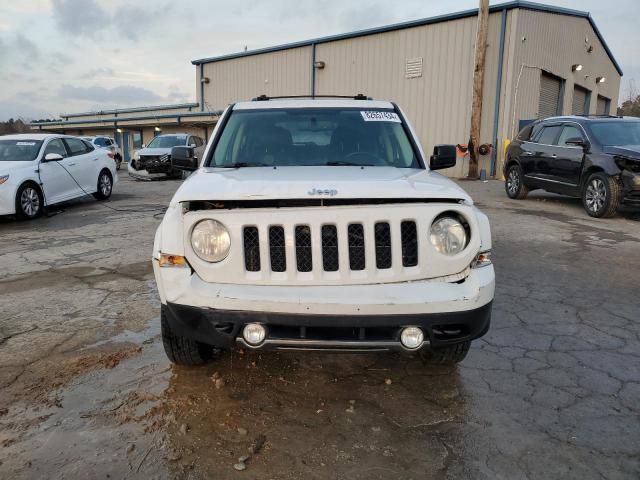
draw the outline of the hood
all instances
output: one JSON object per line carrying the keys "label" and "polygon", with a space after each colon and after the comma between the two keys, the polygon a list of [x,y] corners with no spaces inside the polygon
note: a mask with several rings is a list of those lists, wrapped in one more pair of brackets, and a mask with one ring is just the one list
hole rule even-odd
{"label": "hood", "polygon": [[230,169],[212,168],[202,168],[192,174],[177,191],[172,201],[172,205],[187,201],[210,200],[265,200],[322,198],[343,199],[366,198],[392,198],[455,199],[473,203],[469,195],[451,180],[438,173],[420,169],[402,169],[390,167],[371,167],[367,168],[340,166],[335,167],[322,166],[318,167],[280,167],[276,169],[267,167]]}
{"label": "hood", "polygon": [[603,148],[603,151],[608,154],[616,156],[620,156],[632,158],[640,161],[640,145],[627,145],[625,146],[607,146]]}
{"label": "hood", "polygon": [[5,175],[22,168],[34,168],[34,161],[0,161],[0,176]]}
{"label": "hood", "polygon": [[138,154],[142,156],[142,155],[155,156],[159,156],[167,154],[170,155],[172,149],[170,148],[145,148],[138,151]]}

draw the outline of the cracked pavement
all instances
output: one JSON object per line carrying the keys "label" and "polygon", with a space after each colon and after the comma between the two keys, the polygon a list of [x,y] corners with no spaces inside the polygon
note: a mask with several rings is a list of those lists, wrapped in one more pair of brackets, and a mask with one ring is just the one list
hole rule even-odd
{"label": "cracked pavement", "polygon": [[[235,352],[204,368],[172,367],[164,355],[159,334],[159,308],[149,258],[158,215],[180,182],[145,183],[122,178],[109,205],[129,212],[114,212],[89,199],[64,205],[60,214],[28,223],[0,219],[0,397],[0,476],[8,478],[201,478],[336,478],[340,479],[427,478],[521,479],[574,478],[637,479],[640,472],[640,214],[628,211],[613,219],[598,220],[588,217],[577,200],[534,191],[525,201],[508,200],[500,182],[460,182],[492,220],[497,285],[490,333],[474,343],[468,357],[458,368],[426,367],[415,358],[392,354],[359,355]],[[242,455],[249,455],[245,472],[234,471],[233,466]]]}

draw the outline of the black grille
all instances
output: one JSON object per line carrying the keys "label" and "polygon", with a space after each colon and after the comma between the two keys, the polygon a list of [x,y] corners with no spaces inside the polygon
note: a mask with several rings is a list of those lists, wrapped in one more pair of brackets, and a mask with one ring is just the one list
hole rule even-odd
{"label": "black grille", "polygon": [[418,247],[416,223],[413,221],[402,221],[401,226],[402,258],[403,266],[407,267],[418,266]]}
{"label": "black grille", "polygon": [[356,271],[360,271],[365,269],[365,253],[364,232],[362,224],[350,224],[348,227],[348,237],[349,259],[350,269]]}
{"label": "black grille", "polygon": [[391,239],[390,227],[388,223],[376,223],[374,229],[375,237],[376,259],[376,265],[378,269],[386,269],[391,268],[392,262]]}
{"label": "black grille", "polygon": [[323,267],[325,271],[333,272],[339,270],[339,264],[338,241],[337,230],[335,225],[324,225],[321,230],[322,242]]}
{"label": "black grille", "polygon": [[296,256],[297,270],[301,272],[310,272],[312,269],[312,258],[311,235],[310,227],[306,225],[296,226],[295,231]]}
{"label": "black grille", "polygon": [[247,227],[244,227],[244,243],[245,267],[247,271],[255,272],[260,271],[260,254],[258,228],[251,226]]}
{"label": "black grille", "polygon": [[274,272],[282,272],[286,271],[286,262],[285,241],[284,228],[280,226],[272,226],[269,230],[269,238],[270,254],[271,270]]}

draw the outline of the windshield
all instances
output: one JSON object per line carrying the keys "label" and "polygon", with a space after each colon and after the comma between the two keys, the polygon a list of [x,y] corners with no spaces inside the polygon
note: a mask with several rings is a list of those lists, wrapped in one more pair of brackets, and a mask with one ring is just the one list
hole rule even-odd
{"label": "windshield", "polygon": [[345,108],[285,108],[245,111],[233,111],[222,133],[208,166],[225,167],[260,166],[389,166],[399,168],[421,168],[408,136],[399,116],[391,110],[380,110]]}
{"label": "windshield", "polygon": [[177,146],[181,146],[186,144],[186,136],[182,135],[178,136],[173,135],[171,136],[159,136],[154,138],[147,146],[147,148],[171,148]]}
{"label": "windshield", "polygon": [[32,161],[36,159],[43,141],[25,139],[17,140],[6,140],[0,139],[0,162],[7,161]]}
{"label": "windshield", "polygon": [[608,121],[606,122],[594,122],[589,124],[592,132],[596,139],[601,145],[606,146],[640,145],[640,121]]}

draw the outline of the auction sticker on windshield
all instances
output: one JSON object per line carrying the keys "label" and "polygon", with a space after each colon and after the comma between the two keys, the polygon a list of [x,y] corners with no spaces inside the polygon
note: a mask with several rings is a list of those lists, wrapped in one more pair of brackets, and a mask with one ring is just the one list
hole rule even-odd
{"label": "auction sticker on windshield", "polygon": [[365,122],[366,121],[380,121],[401,123],[401,119],[399,117],[395,112],[381,111],[362,111],[360,112]]}

